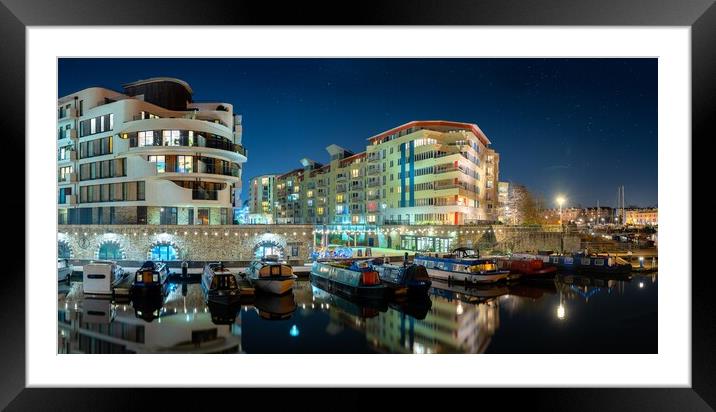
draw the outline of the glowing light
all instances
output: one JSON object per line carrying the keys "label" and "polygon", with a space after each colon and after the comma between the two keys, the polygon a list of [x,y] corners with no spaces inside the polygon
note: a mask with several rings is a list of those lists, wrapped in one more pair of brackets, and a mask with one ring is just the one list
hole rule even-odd
{"label": "glowing light", "polygon": [[464,309],[460,302],[458,302],[458,304],[456,308],[456,314],[459,315],[463,314],[464,310]]}
{"label": "glowing light", "polygon": [[294,323],[291,328],[289,332],[289,333],[291,337],[295,337],[299,336],[299,331],[296,325]]}
{"label": "glowing light", "polygon": [[643,288],[644,287],[644,283],[643,282],[639,282],[639,288]]}
{"label": "glowing light", "polygon": [[565,317],[565,309],[563,305],[561,304],[560,304],[557,309],[557,317],[560,319],[564,319]]}

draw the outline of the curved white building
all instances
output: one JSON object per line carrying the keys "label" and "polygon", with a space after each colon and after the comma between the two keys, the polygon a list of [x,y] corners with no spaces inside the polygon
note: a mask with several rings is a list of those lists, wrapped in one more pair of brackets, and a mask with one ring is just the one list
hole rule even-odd
{"label": "curved white building", "polygon": [[160,77],[125,84],[123,93],[95,86],[58,99],[58,224],[231,224],[234,199],[238,199],[241,187],[241,169],[248,156],[241,143],[241,116],[235,114],[231,104],[222,102],[198,103],[193,101],[191,87],[183,80]]}

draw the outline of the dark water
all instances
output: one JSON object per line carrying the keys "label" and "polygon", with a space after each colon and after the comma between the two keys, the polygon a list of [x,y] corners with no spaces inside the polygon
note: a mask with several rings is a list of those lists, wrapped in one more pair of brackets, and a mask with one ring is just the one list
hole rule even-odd
{"label": "dark water", "polygon": [[623,281],[565,275],[549,281],[467,289],[435,282],[429,298],[362,304],[333,295],[301,279],[291,295],[280,296],[257,295],[254,302],[230,307],[205,304],[200,284],[172,284],[169,295],[164,300],[116,302],[82,297],[80,282],[60,286],[58,298],[58,352],[64,353],[656,353],[658,349],[657,332],[657,275],[637,276]]}

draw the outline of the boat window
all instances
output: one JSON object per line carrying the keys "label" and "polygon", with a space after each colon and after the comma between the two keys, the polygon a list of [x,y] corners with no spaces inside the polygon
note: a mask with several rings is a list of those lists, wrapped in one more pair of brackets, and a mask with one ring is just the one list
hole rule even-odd
{"label": "boat window", "polygon": [[565,257],[564,259],[564,263],[570,265],[574,263],[574,259],[571,257]]}
{"label": "boat window", "polygon": [[86,276],[88,277],[86,278],[91,279],[102,279],[106,278],[106,276],[102,274],[90,274]]}
{"label": "boat window", "polygon": [[595,259],[594,262],[594,264],[599,266],[604,265],[604,259]]}
{"label": "boat window", "polygon": [[584,265],[589,265],[590,263],[590,258],[582,258],[581,260],[581,264]]}

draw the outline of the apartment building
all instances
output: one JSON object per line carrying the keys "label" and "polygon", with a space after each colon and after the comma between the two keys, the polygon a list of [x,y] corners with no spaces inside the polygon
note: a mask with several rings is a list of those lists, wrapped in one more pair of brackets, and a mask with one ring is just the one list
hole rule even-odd
{"label": "apartment building", "polygon": [[324,165],[309,159],[301,159],[302,167],[276,177],[274,209],[275,223],[299,223],[357,225],[402,224],[462,224],[496,220],[498,213],[499,154],[489,147],[490,142],[476,124],[442,121],[413,121],[368,138],[368,145],[364,152],[354,153],[335,144],[327,146],[330,162]]}
{"label": "apartment building", "polygon": [[274,195],[275,175],[263,175],[252,178],[249,183],[248,218],[248,223],[255,224],[269,224],[273,223]]}
{"label": "apartment building", "polygon": [[233,105],[222,102],[193,102],[193,89],[181,79],[158,77],[125,84],[122,92],[95,86],[58,98],[58,224],[231,224],[234,201],[240,197],[242,164],[248,159],[242,144],[242,117],[234,113]]}

